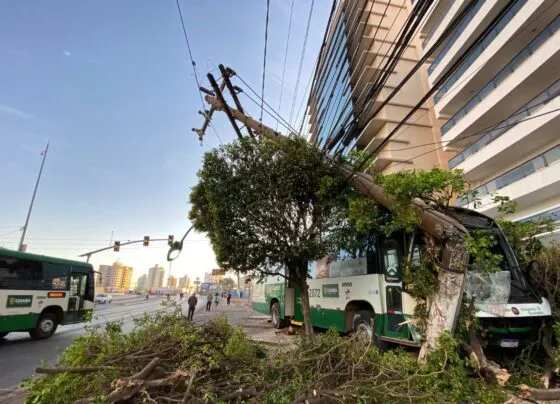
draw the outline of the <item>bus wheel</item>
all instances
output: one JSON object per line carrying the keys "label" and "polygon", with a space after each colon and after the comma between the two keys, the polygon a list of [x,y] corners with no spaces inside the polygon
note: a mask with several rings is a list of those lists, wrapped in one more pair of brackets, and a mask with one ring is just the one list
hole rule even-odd
{"label": "bus wheel", "polygon": [[40,317],[35,328],[29,331],[31,338],[36,340],[49,338],[53,335],[57,328],[57,318],[56,314],[52,313],[43,313]]}
{"label": "bus wheel", "polygon": [[10,333],[8,332],[0,332],[0,339],[4,338],[5,337]]}
{"label": "bus wheel", "polygon": [[353,331],[356,336],[357,341],[361,344],[366,345],[366,346],[372,344],[374,340],[373,313],[369,311],[365,310],[359,310],[355,315],[353,321]]}
{"label": "bus wheel", "polygon": [[274,303],[271,308],[271,314],[272,324],[276,329],[280,329],[282,326],[282,321],[280,313],[280,307],[278,303]]}
{"label": "bus wheel", "polygon": [[388,350],[388,343],[379,339],[375,334],[375,324],[374,315],[371,311],[365,310],[361,310],[356,313],[353,322],[353,331],[357,334],[357,340],[365,346],[373,344],[382,352]]}

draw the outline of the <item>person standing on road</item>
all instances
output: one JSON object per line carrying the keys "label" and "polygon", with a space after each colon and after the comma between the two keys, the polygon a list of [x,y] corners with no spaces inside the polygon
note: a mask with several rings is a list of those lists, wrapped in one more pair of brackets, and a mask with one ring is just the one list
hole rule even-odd
{"label": "person standing on road", "polygon": [[194,293],[189,297],[188,302],[188,306],[189,306],[188,310],[188,314],[187,319],[190,321],[194,320],[193,319],[194,313],[198,300]]}
{"label": "person standing on road", "polygon": [[213,297],[212,293],[210,292],[207,297],[206,310],[206,311],[210,311],[211,309],[211,308]]}
{"label": "person standing on road", "polygon": [[145,301],[149,301],[149,293],[147,293],[145,299]]}
{"label": "person standing on road", "polygon": [[229,293],[228,291],[227,300],[227,304],[230,305],[230,301],[232,296],[230,291]]}

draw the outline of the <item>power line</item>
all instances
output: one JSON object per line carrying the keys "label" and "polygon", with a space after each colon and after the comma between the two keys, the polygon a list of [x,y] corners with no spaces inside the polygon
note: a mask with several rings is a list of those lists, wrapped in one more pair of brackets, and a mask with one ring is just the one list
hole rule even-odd
{"label": "power line", "polygon": [[[279,100],[279,104],[278,111],[281,111],[282,100],[285,75],[287,59],[289,46],[289,42],[291,31],[292,20],[293,14],[294,0],[292,0],[291,5],[289,21],[287,37],[285,51],[282,76]],[[277,131],[278,126],[278,122],[277,121],[276,129]]]}
{"label": "power line", "polygon": [[[296,135],[295,129],[291,127],[287,121],[276,111],[272,110],[272,113],[269,109],[265,108],[264,107],[264,112],[267,114],[278,123],[279,123],[289,131],[295,133]],[[259,101],[256,100],[252,97],[246,92],[242,92],[247,98],[258,106],[260,105]]]}
{"label": "power line", "polygon": [[200,90],[200,84],[196,68],[196,64],[193,57],[188,36],[185,25],[180,5],[178,0],[176,0],[177,9],[179,14],[184,37],[187,47],[189,56],[192,66],[198,90],[203,110],[205,106],[202,94]]}
{"label": "power line", "polygon": [[[407,164],[412,161],[418,158],[442,149],[450,144],[456,143],[466,138],[478,136],[488,133],[494,130],[508,119],[516,114],[509,116],[503,120],[483,130],[470,134],[459,139],[455,139],[454,141],[449,141],[449,144],[438,147],[417,155],[408,160],[408,162],[398,162],[392,166],[393,168],[402,164]],[[560,107],[556,109],[552,110],[545,113],[535,115],[519,121],[513,124],[501,126],[501,128],[509,127],[513,127],[520,123],[534,119],[556,112],[560,111]],[[475,140],[466,147],[469,147],[477,141]]]}
{"label": "power line", "polygon": [[[325,145],[331,142],[338,126],[340,124],[342,128],[348,128],[352,115],[350,115],[341,122],[343,115],[340,111],[345,111],[352,101],[351,96],[344,104],[343,109],[339,109],[343,98],[339,98],[337,107],[335,108],[334,112],[337,116],[336,120],[334,119],[327,133],[327,136],[325,140]],[[399,17],[404,7],[400,7],[398,12],[393,20],[382,41],[384,44],[386,41],[388,36]],[[388,48],[382,59],[377,65],[379,67],[384,62],[392,47],[398,45],[394,41]],[[375,43],[376,37],[378,31],[376,29],[376,32],[372,37],[367,48],[368,53]],[[396,36],[400,37],[401,33],[405,26],[414,14],[410,13],[405,22],[399,31]],[[366,59],[365,57],[359,62],[355,71],[360,71],[365,63]],[[351,89],[351,84],[349,80],[345,90]],[[415,7],[416,8],[419,3],[417,3]],[[390,3],[388,1],[387,7]],[[384,13],[383,19],[386,13]],[[381,45],[379,49],[381,49]]]}
{"label": "power line", "polygon": [[301,75],[305,54],[307,42],[309,34],[310,25],[314,6],[314,0],[312,0],[310,10],[308,16],[307,25],[305,34],[304,39],[302,51],[300,60],[294,93],[291,109],[289,117],[289,121],[291,124],[298,92]]}
{"label": "power line", "polygon": [[[396,126],[381,142],[371,153],[372,157],[374,155],[386,145],[389,141],[413,115],[432,95],[437,89],[443,85],[454,72],[459,68],[478,45],[491,31],[501,19],[509,10],[513,4],[513,0],[504,8],[476,38],[473,42],[458,58],[440,78],[434,83],[432,87],[405,116]],[[469,6],[473,3],[471,2]]]}
{"label": "power line", "polygon": [[264,44],[264,48],[263,67],[262,80],[261,99],[263,100],[261,103],[260,122],[262,123],[264,104],[263,106],[264,98],[265,83],[266,71],[267,49],[268,35],[269,15],[270,5],[270,0],[267,0],[266,14],[265,31]]}
{"label": "power line", "polygon": [[[459,81],[458,81],[441,97],[440,101],[445,99],[453,94],[453,91],[459,87],[471,77],[480,71],[487,63],[481,63],[481,64]],[[547,12],[551,5],[549,7],[542,11],[528,22],[523,29],[516,33],[510,40],[511,41],[524,32],[530,27],[532,26],[531,23],[539,19],[543,14]],[[423,114],[413,121],[412,124],[402,129],[399,133],[395,134],[394,139],[398,138],[407,131],[413,127],[413,124],[418,122],[424,118],[430,111],[428,108]]]}
{"label": "power line", "polygon": [[[200,98],[203,112],[205,109],[205,105],[204,101],[200,87],[201,87],[195,62],[193,57],[191,48],[182,13],[180,5],[178,0],[176,0],[176,4],[180,19],[185,41],[187,46],[188,52],[195,78],[198,93]],[[214,126],[210,123],[209,123],[218,139],[221,144],[224,145],[217,131]]]}
{"label": "power line", "polygon": [[[237,72],[236,75],[243,84],[259,99],[259,101],[269,108],[273,112],[277,115],[282,122],[284,127],[296,134],[300,134],[290,124],[285,118],[283,118],[281,114],[272,107],[262,98],[259,95],[248,82],[241,77]],[[259,105],[252,97],[248,96],[246,92],[243,92],[245,96],[246,96],[258,105]],[[273,118],[273,116],[269,113]]]}
{"label": "power line", "polygon": [[2,236],[6,236],[12,234],[18,233],[23,230],[21,229],[23,228],[17,228],[19,229],[15,230],[1,234],[0,233],[0,237]]}
{"label": "power line", "polygon": [[[490,129],[485,129],[479,132],[475,132],[474,134],[470,134],[457,139],[448,140],[448,141],[443,140],[438,142],[432,142],[414,146],[400,148],[394,149],[386,149],[383,151],[401,151],[414,149],[432,145],[436,145],[446,143],[446,146],[457,143],[465,139],[493,132],[494,130],[508,128],[513,127],[522,122],[538,117],[546,115],[558,111],[557,109],[545,113],[533,116],[523,120],[520,120],[514,123],[506,125],[501,125],[502,122],[495,126]],[[535,105],[529,109],[533,109],[541,106],[547,103],[553,99],[551,98]],[[517,115],[522,114],[527,112],[527,110],[521,110],[508,117],[507,119],[511,118]],[[477,142],[475,141],[467,146],[467,148]]]}

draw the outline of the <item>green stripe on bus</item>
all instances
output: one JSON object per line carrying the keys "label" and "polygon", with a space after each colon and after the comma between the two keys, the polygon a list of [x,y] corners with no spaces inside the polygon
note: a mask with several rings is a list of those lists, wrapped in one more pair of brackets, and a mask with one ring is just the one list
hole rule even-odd
{"label": "green stripe on bus", "polygon": [[39,315],[38,313],[33,313],[29,314],[15,315],[10,315],[0,316],[0,332],[26,331],[35,327],[37,323]]}
{"label": "green stripe on bus", "polygon": [[263,302],[253,302],[252,305],[253,310],[254,310],[263,314],[267,314],[266,315],[270,314],[270,307],[269,303]]}

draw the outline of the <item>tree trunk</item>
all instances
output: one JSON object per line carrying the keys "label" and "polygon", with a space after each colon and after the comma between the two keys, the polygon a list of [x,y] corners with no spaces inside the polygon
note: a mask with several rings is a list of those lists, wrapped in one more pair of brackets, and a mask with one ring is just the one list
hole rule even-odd
{"label": "tree trunk", "polygon": [[428,315],[425,339],[420,352],[419,359],[421,361],[425,359],[433,349],[437,348],[439,337],[446,331],[453,333],[456,325],[456,321],[458,316],[462,301],[463,291],[463,285],[469,257],[464,240],[447,240],[438,277],[438,290],[432,300]]}
{"label": "tree trunk", "polygon": [[309,298],[308,290],[308,286],[306,278],[304,278],[299,280],[299,288],[301,292],[301,299],[302,305],[303,319],[305,330],[305,335],[312,340],[314,340],[314,335],[311,317],[310,303]]}

